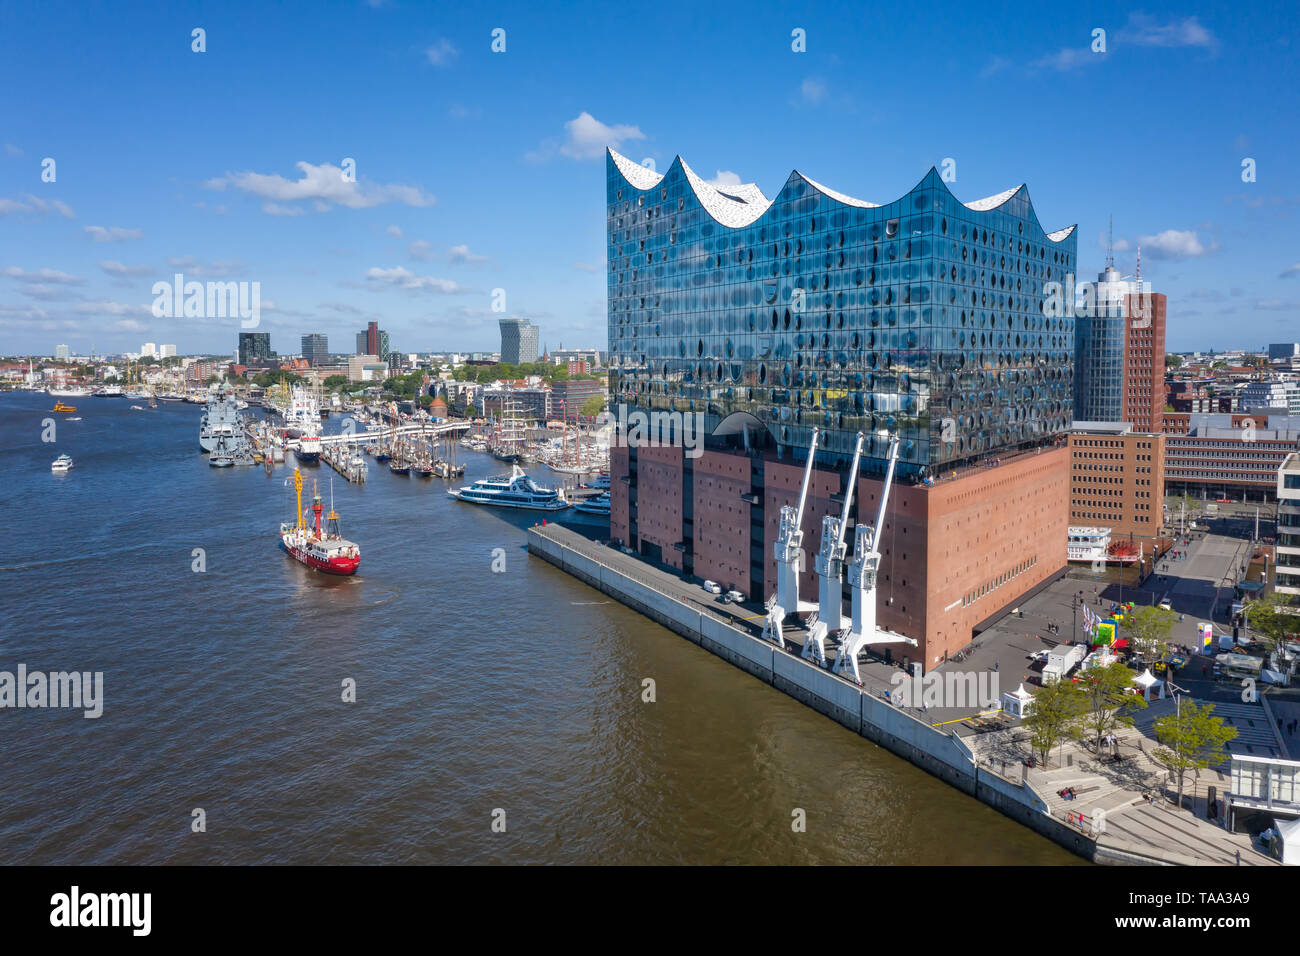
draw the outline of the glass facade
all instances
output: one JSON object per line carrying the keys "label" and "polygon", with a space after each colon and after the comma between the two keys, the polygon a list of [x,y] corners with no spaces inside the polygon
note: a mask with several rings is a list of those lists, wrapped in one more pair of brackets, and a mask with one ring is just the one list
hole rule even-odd
{"label": "glass facade", "polygon": [[1080,315],[1075,318],[1076,339],[1075,398],[1076,420],[1092,422],[1118,422],[1123,420],[1125,335],[1124,316],[1096,315]]}
{"label": "glass facade", "polygon": [[1049,283],[1065,283],[1074,270],[1077,240],[1073,228],[1045,235],[1024,187],[968,206],[956,200],[933,168],[915,188],[896,202],[875,206],[832,192],[794,172],[771,203],[753,186],[711,188],[677,159],[662,178],[610,151],[607,157],[610,402],[638,409],[704,413],[707,432],[737,411],[751,414],[786,448],[807,448],[813,426],[822,428],[820,446],[830,458],[848,458],[859,429],[870,437],[863,454],[880,460],[888,447],[880,429],[901,434],[900,469],[914,473],[1037,442],[1068,430],[1073,419],[1074,318],[1043,307]]}
{"label": "glass facade", "polygon": [[539,328],[520,318],[500,319],[499,324],[501,335],[501,362],[509,364],[530,364],[538,361]]}

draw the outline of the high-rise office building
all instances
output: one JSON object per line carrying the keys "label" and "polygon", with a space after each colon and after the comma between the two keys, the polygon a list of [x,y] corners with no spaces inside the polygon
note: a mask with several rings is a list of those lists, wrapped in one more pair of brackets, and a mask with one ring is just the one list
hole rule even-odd
{"label": "high-rise office building", "polygon": [[356,355],[373,355],[378,356],[387,363],[390,349],[388,332],[380,329],[377,322],[371,320],[368,324],[366,329],[358,333],[356,339]]}
{"label": "high-rise office building", "polygon": [[164,358],[175,357],[177,353],[175,344],[163,344],[159,346],[158,358]]}
{"label": "high-rise office building", "polygon": [[[919,641],[908,653],[926,668],[970,642],[972,631],[1065,567],[1070,481],[1064,437],[1073,419],[1074,318],[1058,305],[1075,267],[1075,229],[1043,232],[1024,186],[970,204],[957,201],[934,169],[903,197],[882,205],[850,198],[794,173],[771,201],[753,184],[713,188],[677,158],[662,176],[610,151],[607,158],[610,412],[700,416],[704,447],[684,456],[681,441],[631,447],[621,440],[612,452],[611,534],[648,558],[724,583],[759,601],[773,592],[780,507],[798,497],[813,427],[820,431],[803,528],[815,551],[823,515],[838,514],[857,433],[866,436],[856,496],[859,520],[873,521],[890,433],[900,437],[899,476],[881,534],[888,543],[880,572],[880,624]],[[816,592],[810,561],[801,587]]]}
{"label": "high-rise office building", "polygon": [[328,337],[324,334],[313,333],[302,336],[302,354],[311,366],[325,365],[329,363]]}
{"label": "high-rise office building", "polygon": [[1293,601],[1300,593],[1300,454],[1289,454],[1278,469],[1276,491],[1278,503],[1277,514],[1275,560],[1275,590],[1281,594],[1290,595]]}
{"label": "high-rise office building", "polygon": [[271,361],[274,355],[270,348],[270,334],[259,332],[240,332],[238,338],[238,363],[245,366],[253,366],[265,364]]}
{"label": "high-rise office building", "polygon": [[57,361],[66,362],[69,360],[70,352],[69,347],[65,344],[56,345],[55,357]]}
{"label": "high-rise office building", "polygon": [[1150,283],[1122,278],[1110,258],[1095,283],[1081,285],[1083,305],[1075,316],[1075,356],[1074,405],[1076,420],[1098,422],[1129,422],[1138,432],[1160,433],[1166,398],[1164,381],[1165,377],[1166,295],[1151,292]]}
{"label": "high-rise office building", "polygon": [[501,336],[501,362],[508,364],[530,364],[538,361],[539,328],[522,318],[506,318],[499,321]]}

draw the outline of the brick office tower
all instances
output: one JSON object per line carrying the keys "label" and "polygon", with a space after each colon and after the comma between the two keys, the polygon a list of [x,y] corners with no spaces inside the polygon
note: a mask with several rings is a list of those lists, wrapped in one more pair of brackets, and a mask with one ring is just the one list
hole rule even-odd
{"label": "brick office tower", "polygon": [[1156,434],[1162,432],[1165,401],[1165,361],[1166,295],[1157,293],[1142,292],[1127,295],[1125,301],[1126,326],[1123,377],[1123,399],[1122,420],[1132,424],[1134,431]]}
{"label": "brick office tower", "polygon": [[[671,429],[667,442],[617,441],[611,453],[611,534],[644,556],[764,601],[775,589],[774,547],[781,505],[796,503],[813,427],[820,437],[803,522],[806,560],[800,595],[816,600],[815,562],[824,514],[839,514],[857,432],[866,436],[853,517],[874,522],[890,432],[901,438],[898,474],[879,540],[883,557],[877,593],[879,624],[917,639],[919,647],[894,647],[929,668],[968,643],[973,633],[1065,568],[1071,475],[1065,437],[1073,418],[1074,318],[1043,303],[1075,271],[1075,228],[1044,234],[1023,186],[968,205],[955,200],[934,169],[904,197],[882,206],[849,198],[793,173],[773,201],[752,184],[714,188],[677,158],[663,176],[610,151],[607,158],[609,284],[610,410],[616,419],[641,413]],[[703,440],[695,445],[687,421],[700,423]]]}

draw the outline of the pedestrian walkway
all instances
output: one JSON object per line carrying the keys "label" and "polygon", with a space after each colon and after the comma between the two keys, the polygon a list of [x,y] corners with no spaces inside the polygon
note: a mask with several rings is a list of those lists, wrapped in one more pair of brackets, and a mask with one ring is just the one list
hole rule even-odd
{"label": "pedestrian walkway", "polygon": [[[1190,809],[1179,810],[1173,805],[1174,794],[1166,770],[1149,756],[1156,742],[1144,735],[1141,725],[1151,726],[1152,719],[1144,719],[1134,727],[1115,730],[1116,746],[1103,748],[1103,758],[1117,752],[1123,759],[1118,762],[1100,758],[1077,741],[1067,741],[1052,750],[1050,766],[1025,767],[1025,760],[1031,756],[1029,732],[1018,728],[965,739],[984,772],[993,772],[1014,783],[1025,782],[1043,802],[1050,816],[1096,840],[1099,847],[1139,858],[1179,865],[1236,865],[1239,854],[1241,865],[1277,865],[1275,861],[1254,849],[1248,834],[1229,833],[1219,822],[1204,820],[1209,786],[1215,786],[1218,796],[1226,792],[1228,779],[1214,769],[1185,777],[1184,801]],[[1059,791],[1073,787],[1075,798],[1067,800]],[[1153,705],[1158,712],[1173,701],[1159,701]]]}

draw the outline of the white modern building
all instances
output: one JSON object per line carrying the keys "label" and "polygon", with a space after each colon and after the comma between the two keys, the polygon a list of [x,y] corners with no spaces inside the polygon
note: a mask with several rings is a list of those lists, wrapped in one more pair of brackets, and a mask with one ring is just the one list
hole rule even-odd
{"label": "white modern building", "polygon": [[1300,415],[1300,384],[1290,381],[1271,381],[1267,382],[1252,382],[1245,385],[1241,392],[1240,407],[1243,412],[1258,409],[1280,409],[1292,416]]}
{"label": "white modern building", "polygon": [[142,346],[140,352],[140,358],[158,358],[156,343],[150,342],[145,342]]}
{"label": "white modern building", "polygon": [[56,345],[55,358],[61,362],[68,362],[70,354],[69,347],[65,344]]}
{"label": "white modern building", "polygon": [[177,352],[175,344],[164,344],[159,346],[157,357],[160,358],[176,357]]}
{"label": "white modern building", "polygon": [[1300,595],[1300,454],[1293,453],[1287,456],[1278,472],[1277,485],[1278,506],[1277,513],[1277,531],[1275,579],[1275,591],[1282,594]]}

